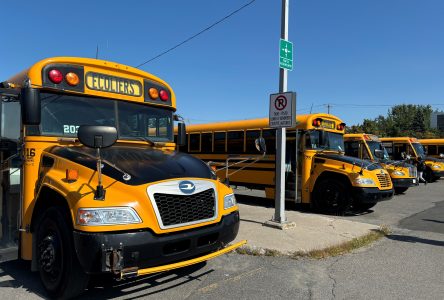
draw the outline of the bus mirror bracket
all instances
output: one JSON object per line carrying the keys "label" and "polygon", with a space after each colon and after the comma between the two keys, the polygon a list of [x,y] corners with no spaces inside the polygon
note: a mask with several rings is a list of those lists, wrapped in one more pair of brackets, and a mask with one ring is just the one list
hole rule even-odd
{"label": "bus mirror bracket", "polygon": [[179,146],[183,146],[186,145],[186,126],[184,122],[179,122],[178,125],[178,131],[177,142]]}
{"label": "bus mirror bracket", "polygon": [[[224,184],[229,185],[229,177],[238,172],[262,159],[266,154],[266,145],[265,141],[263,137],[262,137],[255,139],[255,146],[257,150],[261,153],[261,155],[251,156],[236,155],[227,157],[224,167],[217,170],[217,171],[226,170],[225,181],[224,179]],[[243,163],[250,160],[252,160],[253,161],[249,163],[232,172],[233,173],[229,173],[229,167]],[[237,161],[235,162],[230,165],[230,161],[234,161],[233,160]]]}
{"label": "bus mirror bracket", "polygon": [[41,121],[41,103],[40,99],[39,90],[37,89],[26,87],[28,88],[22,88],[21,91],[20,98],[22,122],[23,125],[39,125]]}
{"label": "bus mirror bracket", "polygon": [[108,126],[103,126],[81,125],[78,130],[78,138],[81,143],[87,147],[91,148],[96,149],[97,166],[98,180],[98,184],[96,190],[94,194],[94,200],[105,200],[106,190],[103,188],[101,175],[102,163],[100,149],[109,147],[115,144],[117,140],[117,128]]}
{"label": "bus mirror bracket", "polygon": [[376,149],[375,148],[374,153],[376,157],[381,159],[384,158],[384,151],[380,149]]}

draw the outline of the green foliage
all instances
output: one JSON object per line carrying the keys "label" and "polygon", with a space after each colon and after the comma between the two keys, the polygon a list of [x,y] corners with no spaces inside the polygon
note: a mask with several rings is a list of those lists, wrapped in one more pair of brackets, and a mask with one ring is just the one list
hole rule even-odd
{"label": "green foliage", "polygon": [[444,137],[444,133],[430,127],[431,115],[433,111],[431,105],[421,105],[403,104],[394,106],[389,110],[387,116],[385,117],[381,115],[372,120],[368,119],[364,119],[363,123],[346,128],[348,133],[369,133],[377,135],[381,137],[390,136],[390,137],[403,136],[407,136],[419,138],[437,138]]}

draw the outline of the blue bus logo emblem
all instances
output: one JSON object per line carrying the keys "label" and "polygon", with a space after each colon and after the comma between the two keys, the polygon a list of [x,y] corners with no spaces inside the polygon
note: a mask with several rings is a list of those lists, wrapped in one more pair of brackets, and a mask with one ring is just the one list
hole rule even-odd
{"label": "blue bus logo emblem", "polygon": [[179,184],[179,188],[182,192],[186,194],[190,194],[194,192],[195,190],[195,184],[190,181],[181,181]]}

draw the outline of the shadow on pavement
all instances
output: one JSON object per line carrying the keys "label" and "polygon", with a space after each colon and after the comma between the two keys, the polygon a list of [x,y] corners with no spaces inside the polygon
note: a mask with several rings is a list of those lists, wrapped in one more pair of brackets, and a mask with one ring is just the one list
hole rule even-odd
{"label": "shadow on pavement", "polygon": [[444,221],[437,220],[427,219],[421,219],[424,221],[437,223],[444,224]]}
{"label": "shadow on pavement", "polygon": [[[252,196],[240,194],[236,194],[236,198],[237,202],[246,205],[268,208],[274,208],[275,206],[274,200],[262,197]],[[310,206],[309,204],[296,203],[288,201],[286,201],[285,206],[286,210],[293,210],[305,213],[312,214],[320,215],[320,213],[315,212]],[[360,216],[369,214],[375,212],[371,209],[365,211],[361,211],[352,209],[348,211],[342,216],[349,217]],[[242,220],[245,221],[249,220]]]}
{"label": "shadow on pavement", "polygon": [[[82,294],[81,299],[111,299],[121,297],[125,297],[125,299],[134,299],[156,294],[196,280],[213,272],[215,270],[200,270],[206,265],[206,261],[198,264],[166,272],[120,281],[116,281],[110,276],[102,276],[92,277],[88,289]],[[37,295],[43,298],[47,298],[46,292],[40,282],[38,272],[30,272],[30,263],[25,261],[14,260],[0,263],[0,287],[20,288]]]}
{"label": "shadow on pavement", "polygon": [[412,243],[420,243],[432,245],[437,246],[444,246],[444,241],[442,241],[427,239],[411,236],[399,235],[393,234],[389,234],[391,235],[387,235],[386,238],[397,241]]}

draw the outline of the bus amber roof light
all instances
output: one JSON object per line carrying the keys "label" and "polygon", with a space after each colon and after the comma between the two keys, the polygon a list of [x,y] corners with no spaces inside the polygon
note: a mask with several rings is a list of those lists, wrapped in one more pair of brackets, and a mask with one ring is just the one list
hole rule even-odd
{"label": "bus amber roof light", "polygon": [[159,93],[157,89],[155,88],[150,88],[148,91],[148,93],[151,99],[155,100],[155,99],[159,98]]}
{"label": "bus amber roof light", "polygon": [[160,94],[160,98],[162,101],[166,101],[170,98],[169,97],[168,93],[164,90],[160,90],[159,96]]}
{"label": "bus amber roof light", "polygon": [[63,76],[62,72],[56,69],[52,69],[48,74],[49,79],[54,83],[57,84],[61,83],[63,80]]}
{"label": "bus amber roof light", "polygon": [[75,86],[79,84],[80,80],[77,74],[72,72],[70,72],[66,74],[65,78],[68,84],[72,86]]}

